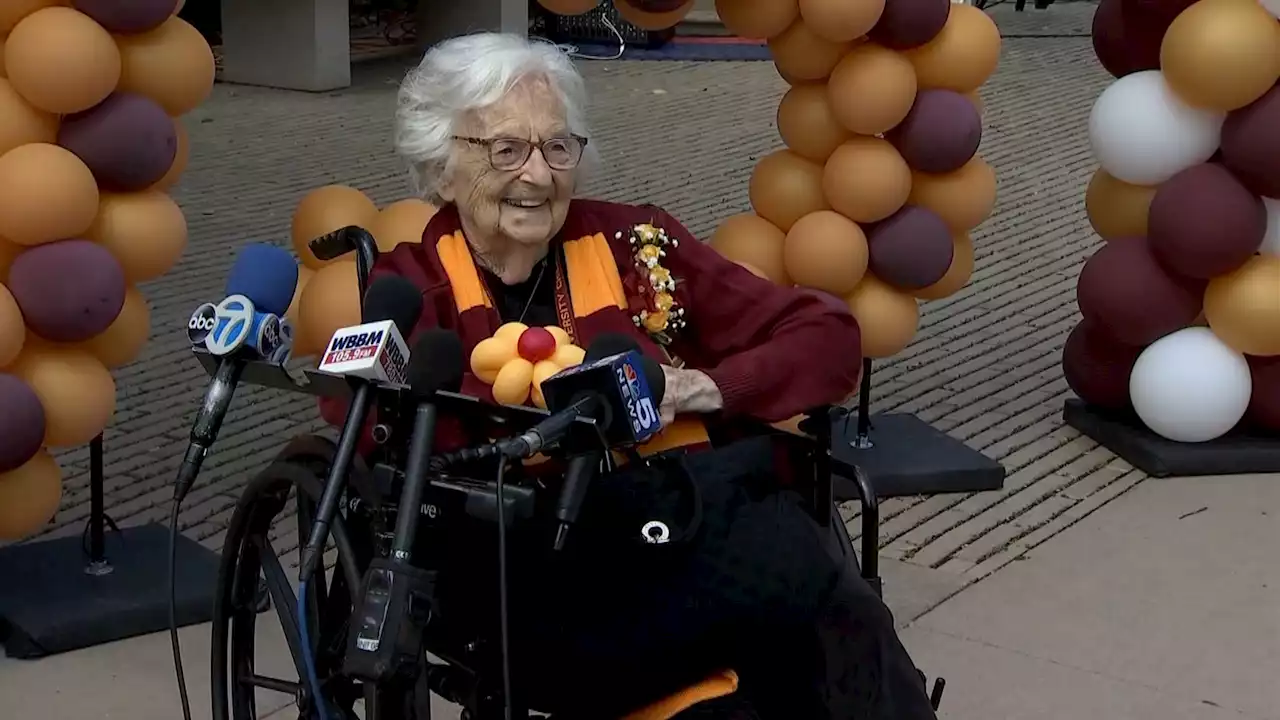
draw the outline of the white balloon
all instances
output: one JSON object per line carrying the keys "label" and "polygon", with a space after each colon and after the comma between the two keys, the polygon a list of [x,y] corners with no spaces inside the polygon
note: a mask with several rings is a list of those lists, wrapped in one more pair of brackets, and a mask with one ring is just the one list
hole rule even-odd
{"label": "white balloon", "polygon": [[1280,19],[1280,0],[1259,0],[1262,7],[1278,19]]}
{"label": "white balloon", "polygon": [[1252,388],[1250,369],[1245,357],[1222,342],[1207,327],[1190,327],[1161,338],[1144,350],[1139,357],[1130,375],[1130,398],[1139,417],[1155,433],[1178,442],[1205,442],[1218,438],[1235,427],[1244,416],[1250,403]]}
{"label": "white balloon", "polygon": [[[1267,227],[1259,253],[1266,255],[1274,255],[1280,257],[1280,199],[1264,197],[1262,198],[1267,214]],[[1275,1],[1280,5],[1280,0]]]}
{"label": "white balloon", "polygon": [[1111,175],[1127,183],[1139,185],[1158,185],[1183,170],[1208,160],[1218,148],[1226,113],[1192,107],[1179,99],[1157,69],[1128,75],[1113,82],[1097,99],[1090,115],[1089,132],[1093,152],[1100,165]]}

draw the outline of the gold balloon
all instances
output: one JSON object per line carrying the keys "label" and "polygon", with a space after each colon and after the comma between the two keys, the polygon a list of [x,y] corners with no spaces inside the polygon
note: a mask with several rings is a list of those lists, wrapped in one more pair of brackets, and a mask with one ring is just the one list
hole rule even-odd
{"label": "gold balloon", "polygon": [[649,12],[641,10],[630,4],[625,0],[614,0],[614,5],[620,17],[640,29],[650,31],[664,30],[676,26],[691,12],[696,0],[688,0],[677,9],[665,12]]}
{"label": "gold balloon", "polygon": [[777,124],[780,135],[790,150],[807,159],[824,163],[835,149],[849,138],[850,134],[840,123],[831,110],[825,86],[818,84],[803,84],[791,88],[783,97],[777,110]]}
{"label": "gold balloon", "polygon": [[903,55],[873,43],[864,43],[855,47],[842,58],[831,73],[828,83],[829,100],[834,114],[850,132],[865,135],[883,134],[896,126],[906,117],[914,103],[917,90],[916,73]]}
{"label": "gold balloon", "polygon": [[304,332],[300,321],[299,312],[302,294],[310,280],[316,272],[305,266],[298,266],[298,280],[292,300],[286,312],[285,317],[293,327],[294,335],[292,353],[293,357],[304,357],[314,354],[319,350],[312,341]]}
{"label": "gold balloon", "polygon": [[380,252],[385,253],[389,252],[402,243],[420,244],[427,224],[438,210],[429,203],[416,199],[407,199],[393,203],[382,210],[367,228],[376,240]]}
{"label": "gold balloon", "polygon": [[0,284],[0,369],[7,367],[17,359],[23,348],[26,336],[25,322],[20,309],[12,295],[4,284]]}
{"label": "gold balloon", "polygon": [[188,228],[183,212],[173,199],[161,191],[148,190],[135,193],[103,193],[97,217],[83,236],[104,246],[119,261],[129,284],[155,279],[166,273],[175,266],[187,246]]}
{"label": "gold balloon", "polygon": [[12,368],[12,373],[27,383],[39,398],[46,415],[45,446],[55,448],[74,447],[86,444],[104,430],[115,410],[116,390],[112,375],[102,363],[86,351],[69,347],[40,343],[28,342],[22,354]]}
{"label": "gold balloon", "polygon": [[298,330],[316,350],[323,350],[336,331],[342,328],[361,324],[360,296],[356,264],[352,259],[328,264],[316,271],[307,282],[299,301],[298,316]]}
{"label": "gold balloon", "polygon": [[1145,236],[1148,229],[1148,213],[1150,205],[1156,191],[1155,187],[1132,185],[1116,179],[1100,167],[1092,177],[1087,188],[1085,202],[1087,215],[1095,231],[1105,240],[1124,237]]}
{"label": "gold balloon", "polygon": [[553,13],[561,15],[578,15],[586,13],[594,9],[602,0],[538,0],[540,5]]}
{"label": "gold balloon", "polygon": [[216,71],[215,60],[209,44],[195,28],[185,21],[175,16],[149,32],[117,36],[122,62],[120,90],[144,95],[162,106],[168,114],[175,117],[193,110],[207,99],[213,88]]}
{"label": "gold balloon", "polygon": [[919,307],[915,298],[898,291],[868,273],[854,291],[845,298],[851,312],[858,321],[862,338],[862,350],[864,357],[875,359],[885,358],[897,354],[909,345],[918,330],[919,320]]}
{"label": "gold balloon", "polygon": [[740,264],[746,264],[763,272],[765,277],[780,285],[792,285],[791,280],[785,271],[784,250],[785,233],[767,220],[751,213],[745,213],[728,217],[717,227],[709,241],[710,246],[727,259]]}
{"label": "gold balloon", "polygon": [[979,91],[976,89],[965,94],[967,98],[971,101],[981,117],[986,115],[986,105]]}
{"label": "gold balloon", "polygon": [[978,88],[995,72],[1000,56],[1001,40],[998,28],[985,12],[971,5],[952,3],[947,21],[941,32],[929,43],[904,53],[914,67],[920,88],[949,89],[966,94]]}
{"label": "gold balloon", "polygon": [[937,213],[954,233],[968,232],[983,222],[991,213],[995,204],[997,184],[994,169],[980,157],[976,156],[958,170],[943,174],[933,174],[916,172],[912,173],[912,189],[907,203],[925,207]]}
{"label": "gold balloon", "polygon": [[18,146],[30,143],[56,143],[59,121],[58,116],[40,110],[27,103],[8,81],[0,78],[0,156]]}
{"label": "gold balloon", "polygon": [[787,150],[780,150],[761,158],[753,170],[749,183],[749,199],[757,214],[785,232],[801,217],[815,211],[829,208],[822,189],[823,167]]}
{"label": "gold balloon", "polygon": [[849,47],[848,42],[834,42],[817,35],[805,21],[797,20],[787,30],[767,41],[780,75],[807,81],[817,81],[829,76]]}
{"label": "gold balloon", "polygon": [[106,330],[93,338],[75,345],[79,349],[85,350],[110,369],[120,368],[136,360],[141,353],[149,338],[151,327],[150,308],[144,295],[135,287],[129,286],[126,291],[124,303],[118,316]]}
{"label": "gold balloon", "polygon": [[64,0],[3,0],[0,4],[0,36],[7,35],[23,19],[40,9],[56,5],[62,5],[66,4]]}
{"label": "gold balloon", "polygon": [[805,23],[811,27],[814,33],[828,40],[836,42],[848,42],[867,34],[879,19],[885,8],[885,0],[799,0],[798,4],[799,12]]}
{"label": "gold balloon", "polygon": [[945,298],[957,292],[966,286],[970,281],[975,265],[974,247],[971,238],[966,234],[962,234],[953,238],[953,246],[954,250],[952,263],[944,277],[936,283],[925,288],[911,292],[916,297],[923,300],[936,300]]}
{"label": "gold balloon", "polygon": [[838,147],[826,162],[822,180],[824,194],[831,207],[852,220],[865,223],[883,220],[902,208],[911,192],[912,174],[904,159],[889,142],[877,137],[853,137]]}
{"label": "gold balloon", "polygon": [[28,16],[15,27],[5,43],[5,70],[14,88],[32,105],[50,113],[67,114],[84,111],[98,104],[116,88],[121,76],[121,56],[116,44],[108,32],[86,15],[67,7],[46,7]]}
{"label": "gold balloon", "polygon": [[367,229],[376,221],[378,210],[374,202],[357,189],[339,185],[330,185],[311,190],[299,203],[293,215],[291,233],[293,248],[303,264],[316,270],[328,264],[317,259],[307,246],[312,240],[344,227],[354,225]]}
{"label": "gold balloon", "polygon": [[173,163],[165,175],[149,189],[167,191],[176,185],[188,165],[190,157],[190,138],[184,124],[180,118],[173,118],[177,140],[177,149]]}
{"label": "gold balloon", "polygon": [[62,475],[59,467],[51,455],[42,450],[23,465],[7,473],[0,473],[0,540],[16,541],[35,534],[47,525],[58,510],[62,495]]}
{"label": "gold balloon", "polygon": [[33,143],[17,147],[0,157],[0,234],[15,243],[30,246],[63,239],[79,237],[90,227],[97,212],[99,197],[97,185],[91,172],[76,155],[54,144]]}
{"label": "gold balloon", "polygon": [[796,0],[715,0],[715,8],[722,23],[729,31],[738,37],[756,39],[770,38],[783,32],[795,21],[799,14]]}
{"label": "gold balloon", "polygon": [[869,251],[865,235],[857,224],[835,211],[823,210],[805,216],[796,222],[786,236],[784,255],[787,272],[797,285],[827,292],[839,296],[847,295],[861,282],[867,270]]}
{"label": "gold balloon", "polygon": [[1160,68],[1166,81],[1182,100],[1194,106],[1224,111],[1231,111],[1252,103],[1273,87],[1280,78],[1280,24],[1255,0],[1200,0],[1179,14],[1164,34],[1160,50]]}
{"label": "gold balloon", "polygon": [[1239,269],[1209,281],[1204,300],[1204,315],[1215,335],[1232,348],[1244,354],[1265,357],[1280,356],[1280,256],[1255,255]]}

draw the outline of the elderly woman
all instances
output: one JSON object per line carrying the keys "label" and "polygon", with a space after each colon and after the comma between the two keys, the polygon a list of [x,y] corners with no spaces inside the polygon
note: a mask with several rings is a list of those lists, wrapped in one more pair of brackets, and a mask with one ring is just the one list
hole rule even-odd
{"label": "elderly woman", "polygon": [[[457,330],[468,353],[505,323],[557,327],[583,348],[601,335],[624,333],[661,366],[667,384],[660,410],[668,430],[640,450],[658,467],[678,468],[699,486],[704,520],[679,554],[622,549],[609,541],[608,524],[642,493],[621,474],[589,498],[577,549],[539,569],[549,579],[534,593],[512,595],[527,622],[516,632],[514,676],[534,708],[598,720],[620,715],[721,668],[733,668],[742,680],[737,693],[698,707],[699,713],[792,720],[934,718],[920,677],[895,634],[891,616],[826,530],[816,524],[781,480],[770,440],[734,440],[729,429],[742,420],[774,423],[848,396],[858,380],[861,336],[852,316],[796,289],[774,286],[721,257],[659,208],[576,198],[584,173],[595,161],[586,122],[584,82],[569,59],[553,45],[502,34],[475,34],[438,44],[409,75],[400,90],[395,143],[424,197],[440,206],[420,244],[405,244],[380,259],[373,275],[397,274],[421,287],[425,308],[418,330],[439,327]],[[491,388],[469,373],[462,392],[492,399]]]}

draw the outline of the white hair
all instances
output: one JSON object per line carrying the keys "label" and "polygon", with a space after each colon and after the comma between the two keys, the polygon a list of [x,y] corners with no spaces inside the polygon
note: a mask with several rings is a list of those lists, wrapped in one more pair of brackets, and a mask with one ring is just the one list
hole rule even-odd
{"label": "white hair", "polygon": [[[570,58],[554,44],[509,33],[484,32],[451,38],[431,47],[417,67],[408,73],[399,90],[395,137],[395,151],[408,162],[416,192],[427,200],[440,204],[440,193],[455,146],[452,140],[459,121],[468,113],[486,108],[498,102],[521,80],[530,77],[545,79],[559,96],[566,111],[569,131],[587,138],[585,83]],[[594,149],[589,143],[583,159],[584,170],[595,161]]]}

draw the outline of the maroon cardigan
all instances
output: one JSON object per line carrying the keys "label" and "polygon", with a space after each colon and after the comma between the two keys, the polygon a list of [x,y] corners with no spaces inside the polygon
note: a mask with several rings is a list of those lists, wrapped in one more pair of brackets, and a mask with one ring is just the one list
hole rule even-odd
{"label": "maroon cardigan", "polygon": [[[573,200],[557,242],[601,234],[609,243],[630,308],[605,307],[584,317],[562,318],[561,324],[581,348],[589,346],[593,338],[606,333],[631,333],[645,353],[666,363],[664,351],[633,320],[634,311],[646,305],[641,288],[648,285],[647,272],[638,268],[628,237],[631,228],[644,222],[663,229],[680,244],[668,249],[661,263],[677,281],[676,302],[685,309],[686,327],[676,333],[666,351],[684,361],[686,367],[702,370],[716,382],[724,398],[723,411],[710,421],[750,418],[768,423],[784,421],[820,405],[841,402],[854,390],[861,370],[860,332],[854,317],[812,295],[759,278],[702,243],[669,214],[653,206],[635,206],[591,200]],[[424,311],[414,333],[439,326],[458,332],[468,356],[477,343],[493,335],[502,322],[493,308],[484,305],[459,311],[437,244],[440,238],[461,232],[456,208],[449,205],[438,212],[425,229],[422,244],[402,244],[378,260],[371,279],[384,275],[404,276],[423,291]],[[468,371],[461,392],[492,400],[488,386]],[[321,413],[330,424],[341,425],[347,412],[344,404],[322,401]],[[462,438],[460,432],[452,443],[448,437],[438,437],[436,447],[446,451]]]}

